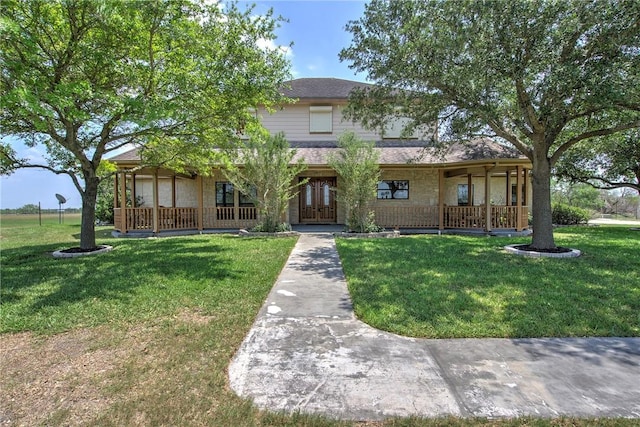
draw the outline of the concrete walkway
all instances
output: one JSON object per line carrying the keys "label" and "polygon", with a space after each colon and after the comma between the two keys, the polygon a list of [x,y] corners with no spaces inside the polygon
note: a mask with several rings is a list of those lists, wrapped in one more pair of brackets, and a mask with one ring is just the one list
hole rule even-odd
{"label": "concrete walkway", "polygon": [[229,368],[230,385],[239,395],[253,400],[258,407],[274,411],[316,413],[339,419],[377,420],[395,416],[444,416],[515,417],[519,416],[640,417],[640,338],[578,339],[411,339],[373,329],[355,318],[333,237],[329,234],[302,234],[250,331]]}

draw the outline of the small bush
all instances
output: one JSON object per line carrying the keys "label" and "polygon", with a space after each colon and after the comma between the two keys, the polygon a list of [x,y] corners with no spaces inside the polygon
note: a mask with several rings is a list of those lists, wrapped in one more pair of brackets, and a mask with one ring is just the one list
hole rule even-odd
{"label": "small bush", "polygon": [[252,232],[287,232],[292,230],[291,225],[287,223],[281,223],[276,225],[275,228],[271,227],[264,223],[260,223],[251,229]]}
{"label": "small bush", "polygon": [[590,215],[588,211],[584,209],[563,204],[554,204],[552,208],[552,220],[554,224],[563,225],[571,225],[586,224],[590,218]]}

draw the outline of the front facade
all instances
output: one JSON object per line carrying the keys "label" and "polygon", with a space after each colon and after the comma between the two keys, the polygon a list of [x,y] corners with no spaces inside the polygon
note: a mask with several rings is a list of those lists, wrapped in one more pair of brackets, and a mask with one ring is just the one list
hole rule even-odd
{"label": "front facade", "polygon": [[[358,124],[343,120],[343,113],[350,91],[365,84],[343,80],[318,78],[293,80],[284,94],[299,101],[271,114],[259,108],[256,113],[264,127],[273,133],[284,132],[287,139],[309,166],[297,179],[308,181],[291,202],[284,222],[295,224],[345,224],[345,209],[336,199],[335,189],[341,186],[340,178],[327,164],[328,155],[337,150],[336,143],[339,136],[346,131],[353,131],[362,139],[375,141],[380,154],[381,179],[373,207],[377,224],[386,228],[478,229],[486,231],[501,230],[521,231],[527,228],[531,194],[529,179],[530,162],[495,142],[482,140],[469,144],[456,144],[445,153],[438,153],[428,145],[434,136],[428,129],[419,129],[412,138],[400,138],[401,120],[380,131],[367,130]],[[250,228],[257,223],[256,208],[227,181],[220,170],[214,170],[210,177],[179,175],[169,170],[141,168],[139,157],[136,150],[112,158],[118,167],[115,196],[115,228],[121,233],[141,232],[156,233],[178,230],[202,231],[206,230]]]}

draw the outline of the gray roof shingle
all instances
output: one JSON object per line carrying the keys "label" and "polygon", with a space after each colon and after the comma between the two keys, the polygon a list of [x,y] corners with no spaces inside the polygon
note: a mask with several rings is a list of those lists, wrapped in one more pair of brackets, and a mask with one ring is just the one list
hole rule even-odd
{"label": "gray roof shingle", "polygon": [[356,88],[366,88],[374,86],[366,83],[334,78],[301,78],[286,82],[282,92],[286,96],[291,98],[306,99],[348,99],[349,93]]}

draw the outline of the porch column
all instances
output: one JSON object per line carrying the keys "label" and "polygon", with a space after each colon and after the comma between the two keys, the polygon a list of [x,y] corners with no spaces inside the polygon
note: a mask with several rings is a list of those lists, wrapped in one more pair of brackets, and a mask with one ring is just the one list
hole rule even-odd
{"label": "porch column", "polygon": [[486,166],[485,169],[485,231],[490,232],[492,228],[491,225],[492,221],[491,208],[491,172],[493,169],[493,167]]}
{"label": "porch column", "polygon": [[153,207],[153,232],[158,234],[159,230],[159,226],[160,222],[159,217],[159,200],[158,177],[158,173],[156,169],[152,175]]}
{"label": "porch column", "polygon": [[239,208],[239,192],[235,186],[234,187],[234,213],[233,217],[236,225],[238,227],[240,227]]}
{"label": "porch column", "polygon": [[120,196],[121,218],[121,222],[120,229],[121,233],[127,233],[127,223],[126,200],[126,172],[122,172],[120,183]]}
{"label": "porch column", "polygon": [[172,207],[174,208],[178,207],[176,205],[176,176],[174,175],[172,175]]}
{"label": "porch column", "polygon": [[444,195],[445,190],[444,186],[445,178],[445,173],[444,169],[439,169],[439,186],[438,197],[439,217],[438,224],[439,230],[444,230],[444,201],[445,193]]}
{"label": "porch column", "polygon": [[134,173],[130,176],[132,176],[131,181],[132,182],[131,187],[132,187],[131,194],[131,199],[132,199],[131,203],[133,208],[137,207],[137,203],[136,184],[136,174]]}
{"label": "porch column", "polygon": [[202,175],[197,175],[196,180],[197,184],[198,200],[198,211],[197,216],[198,226],[198,230],[201,231],[203,230],[203,221],[204,217],[203,212],[204,208],[203,197],[203,180]]}
{"label": "porch column", "polygon": [[512,205],[511,198],[511,170],[507,168],[506,175],[506,206],[510,206]]}
{"label": "porch column", "polygon": [[521,165],[518,165],[516,169],[517,173],[516,182],[516,231],[520,231],[523,229],[521,225],[523,221],[522,214],[522,181],[523,169]]}
{"label": "porch column", "polygon": [[472,180],[472,174],[469,173],[467,177],[468,193],[468,202],[467,206],[473,206],[474,204],[474,194]]}
{"label": "porch column", "polygon": [[118,202],[119,202],[118,196],[119,192],[118,179],[118,173],[115,173],[114,176],[113,186],[114,190],[113,195],[114,193],[113,205],[114,209],[119,207],[118,206]]}

